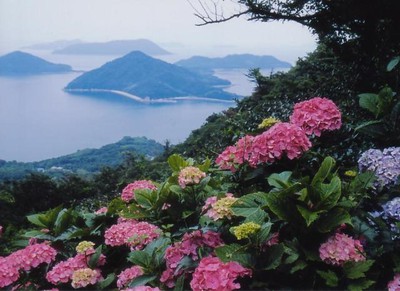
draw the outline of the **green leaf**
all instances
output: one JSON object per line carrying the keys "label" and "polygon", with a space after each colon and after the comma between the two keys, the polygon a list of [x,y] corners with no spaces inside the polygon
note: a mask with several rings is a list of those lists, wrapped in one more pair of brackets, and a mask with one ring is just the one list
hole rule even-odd
{"label": "green leaf", "polygon": [[334,272],[330,270],[326,271],[322,271],[318,270],[316,271],[319,276],[324,279],[327,286],[333,287],[337,287],[339,282],[339,280],[337,276]]}
{"label": "green leaf", "polygon": [[109,274],[108,275],[104,280],[103,280],[96,284],[97,288],[98,289],[102,290],[108,287],[115,279],[115,274],[113,273]]}
{"label": "green leaf", "polygon": [[325,183],[320,184],[318,188],[320,196],[320,202],[315,205],[316,209],[323,210],[328,210],[334,207],[340,198],[341,196],[341,181],[339,177],[338,176],[334,176],[330,182],[329,184],[323,184]]}
{"label": "green leaf", "polygon": [[157,277],[157,275],[141,275],[143,276],[136,277],[129,285],[130,288],[139,286],[143,286],[152,281],[156,279]]}
{"label": "green leaf", "polygon": [[175,287],[174,287],[173,291],[183,291],[184,289],[185,275],[181,275],[176,281],[175,283]]}
{"label": "green leaf", "polygon": [[304,219],[308,228],[313,222],[317,220],[321,211],[318,211],[314,212],[300,205],[298,205],[296,206],[301,215]]}
{"label": "green leaf", "polygon": [[393,70],[398,64],[400,61],[400,56],[398,56],[394,58],[388,63],[387,67],[387,71],[389,71],[389,72]]}
{"label": "green leaf", "polygon": [[211,160],[208,158],[207,157],[203,164],[199,165],[198,166],[198,167],[201,171],[206,172],[208,171],[211,165]]}
{"label": "green leaf", "polygon": [[268,216],[266,212],[260,208],[267,203],[266,196],[268,194],[261,192],[256,193],[248,194],[241,197],[231,206],[232,212],[237,216],[241,216],[246,217],[246,222],[252,221],[259,224],[263,224],[265,220]]}
{"label": "green leaf", "polygon": [[356,193],[364,192],[365,191],[371,188],[376,178],[375,174],[371,171],[368,171],[357,175],[351,183],[350,186],[350,191]]}
{"label": "green leaf", "polygon": [[251,266],[251,259],[250,254],[245,251],[244,247],[238,244],[229,244],[231,245],[226,245],[219,247],[218,246],[215,250],[216,255],[224,262],[235,261],[239,263],[244,266]]}
{"label": "green leaf", "polygon": [[354,129],[356,130],[354,131],[358,131],[373,138],[377,138],[382,137],[385,135],[384,123],[380,120],[372,120],[374,121],[370,121],[363,123]]}
{"label": "green leaf", "polygon": [[157,201],[157,196],[156,191],[153,191],[149,189],[139,189],[135,191],[135,199],[136,201],[142,208],[149,209],[153,208]]}
{"label": "green leaf", "polygon": [[71,209],[63,209],[58,213],[57,218],[54,224],[54,231],[56,235],[57,235],[63,232],[68,228],[72,226],[71,225],[73,222],[73,210]]}
{"label": "green leaf", "polygon": [[284,197],[281,192],[270,192],[266,198],[267,198],[267,206],[278,218],[286,221],[290,221],[290,210],[287,197]]}
{"label": "green leaf", "polygon": [[263,265],[263,270],[269,270],[276,269],[281,263],[282,257],[284,253],[284,247],[282,244],[278,244],[268,247],[268,248],[265,253],[266,261]]}
{"label": "green leaf", "polygon": [[375,282],[375,281],[364,279],[359,279],[361,280],[354,281],[350,284],[348,286],[348,290],[353,291],[365,290],[372,286]]}
{"label": "green leaf", "polygon": [[102,250],[102,246],[101,244],[98,248],[97,246],[95,253],[91,255],[91,256],[89,260],[88,265],[90,268],[95,269],[97,267],[99,258],[100,258]]}
{"label": "green leaf", "polygon": [[262,224],[260,229],[256,234],[255,238],[257,242],[257,244],[261,246],[262,245],[268,240],[270,234],[272,223],[268,222]]}
{"label": "green leaf", "polygon": [[319,169],[315,175],[311,183],[311,186],[314,187],[322,183],[327,179],[329,175],[331,175],[332,170],[335,165],[335,160],[331,157],[326,157],[323,161]]}
{"label": "green leaf", "polygon": [[188,165],[186,161],[179,155],[175,154],[172,154],[168,159],[168,163],[171,169],[175,172],[179,172],[180,170]]}
{"label": "green leaf", "polygon": [[28,221],[29,221],[33,224],[40,227],[44,228],[48,228],[48,226],[46,220],[43,219],[43,214],[34,214],[32,215],[28,215],[27,217]]}
{"label": "green leaf", "polygon": [[356,279],[363,278],[367,275],[364,274],[366,273],[374,263],[374,260],[365,260],[367,261],[353,262],[346,262],[343,267],[344,274],[345,274],[347,278],[352,279]]}
{"label": "green leaf", "polygon": [[302,270],[307,267],[307,263],[301,260],[297,261],[295,265],[294,265],[290,271],[291,274],[293,274],[298,271]]}
{"label": "green leaf", "polygon": [[134,265],[138,265],[144,268],[151,268],[152,262],[152,258],[150,254],[145,251],[141,250],[139,251],[132,251],[129,255],[127,259],[129,261],[133,263]]}
{"label": "green leaf", "polygon": [[341,208],[335,207],[337,208],[334,208],[328,212],[321,215],[319,219],[316,223],[316,226],[319,232],[326,233],[331,231],[335,229],[342,224],[347,224],[351,225],[351,217],[347,210]]}
{"label": "green leaf", "polygon": [[360,96],[359,102],[359,106],[367,110],[372,113],[375,117],[377,117],[379,113],[378,111],[378,107],[379,97],[377,94],[369,93],[358,94],[359,98]]}
{"label": "green leaf", "polygon": [[292,174],[292,172],[290,171],[286,171],[278,174],[273,174],[268,177],[267,180],[269,184],[270,185],[275,187],[279,189],[284,189],[290,187],[291,185],[289,181]]}

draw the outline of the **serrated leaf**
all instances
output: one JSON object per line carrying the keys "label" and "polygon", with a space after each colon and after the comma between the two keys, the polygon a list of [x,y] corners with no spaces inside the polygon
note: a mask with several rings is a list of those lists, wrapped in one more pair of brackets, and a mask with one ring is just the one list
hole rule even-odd
{"label": "serrated leaf", "polygon": [[389,71],[389,72],[393,70],[398,64],[400,61],[400,56],[394,58],[388,63],[387,67],[387,71]]}
{"label": "serrated leaf", "polygon": [[340,198],[341,196],[341,182],[340,177],[336,176],[332,178],[332,180],[327,184],[323,183],[319,185],[318,189],[319,191],[319,199],[320,201],[315,207],[320,210],[328,210],[334,207]]}
{"label": "serrated leaf", "polygon": [[311,183],[311,186],[314,187],[321,183],[323,183],[331,173],[333,168],[334,167],[336,162],[335,161],[332,157],[326,157],[323,161],[319,169],[315,175]]}
{"label": "serrated leaf", "polygon": [[231,245],[226,245],[218,247],[215,250],[216,255],[224,262],[235,261],[239,263],[244,266],[251,266],[251,258],[250,254],[245,251],[244,247],[238,244],[229,244]]}
{"label": "serrated leaf", "polygon": [[337,287],[339,282],[339,280],[337,276],[334,272],[330,270],[326,271],[323,271],[317,270],[317,274],[322,278],[324,279],[327,286],[333,287]]}
{"label": "serrated leaf", "polygon": [[299,212],[304,219],[308,228],[313,222],[317,220],[321,211],[317,211],[315,212],[308,209],[300,205],[298,205],[296,206]]}
{"label": "serrated leaf", "polygon": [[269,238],[271,229],[272,223],[268,222],[262,224],[260,229],[257,233],[255,237],[257,241],[257,242],[260,246],[264,244],[268,239]]}
{"label": "serrated leaf", "polygon": [[263,270],[271,270],[277,268],[281,263],[282,257],[284,253],[284,247],[282,244],[278,244],[268,247],[268,248],[265,253],[266,261],[263,266]]}
{"label": "serrated leaf", "polygon": [[176,281],[175,283],[175,287],[174,287],[173,291],[183,291],[184,289],[185,275],[181,275]]}
{"label": "serrated leaf", "polygon": [[350,215],[347,211],[347,210],[340,208],[334,208],[328,212],[321,215],[319,219],[316,223],[316,226],[319,232],[326,233],[332,231],[342,224],[347,224],[351,225],[352,224]]}
{"label": "serrated leaf", "polygon": [[278,174],[276,173],[273,174],[268,177],[267,180],[269,184],[270,185],[279,189],[284,189],[290,187],[291,185],[289,181],[292,174],[292,172],[290,171],[286,171]]}
{"label": "serrated leaf", "polygon": [[132,251],[129,255],[127,259],[127,260],[131,262],[135,265],[138,265],[144,268],[148,268],[151,267],[152,261],[152,256],[148,253],[145,251],[141,250],[139,251]]}
{"label": "serrated leaf", "polygon": [[143,286],[157,278],[157,276],[155,275],[141,275],[143,276],[136,277],[129,285],[130,288],[139,286]]}
{"label": "serrated leaf", "polygon": [[346,262],[343,267],[344,274],[345,274],[347,278],[352,279],[356,279],[363,278],[366,276],[365,274],[370,268],[374,263],[374,260],[365,260],[367,261],[351,262]]}
{"label": "serrated leaf", "polygon": [[381,137],[385,135],[385,132],[383,128],[384,123],[380,120],[372,120],[374,121],[370,121],[363,123],[354,129],[357,131],[369,136],[373,138],[376,138]]}
{"label": "serrated leaf", "polygon": [[268,194],[261,192],[256,193],[248,194],[241,197],[231,206],[232,212],[233,210],[234,215],[246,217],[246,222],[252,221],[259,224],[263,224],[265,220],[268,216],[266,212],[260,208],[267,203],[265,196]]}
{"label": "serrated leaf", "polygon": [[375,282],[375,281],[365,279],[361,279],[354,282],[354,281],[350,284],[348,286],[348,290],[353,291],[365,290],[372,286]]}
{"label": "serrated leaf", "polygon": [[139,189],[135,191],[135,199],[136,201],[142,208],[149,209],[153,208],[157,200],[157,196],[156,192],[149,189]]}
{"label": "serrated leaf", "polygon": [[180,155],[174,154],[168,158],[168,163],[171,169],[175,172],[179,172],[181,169],[182,168],[187,166],[188,164]]}
{"label": "serrated leaf", "polygon": [[367,110],[372,113],[376,118],[379,114],[378,109],[379,95],[372,93],[364,93],[359,95],[358,96],[360,97],[359,102],[359,106]]}
{"label": "serrated leaf", "polygon": [[109,274],[108,275],[105,279],[100,281],[96,286],[97,286],[97,289],[101,290],[106,288],[110,285],[112,284],[115,279],[115,274],[113,273]]}
{"label": "serrated leaf", "polygon": [[97,247],[95,253],[91,255],[91,256],[89,260],[88,265],[90,268],[95,269],[97,267],[99,259],[101,255],[102,250],[102,246],[100,245],[101,246]]}
{"label": "serrated leaf", "polygon": [[295,265],[291,268],[290,273],[293,274],[298,271],[305,269],[307,267],[307,263],[303,261],[299,260],[300,261],[297,261]]}

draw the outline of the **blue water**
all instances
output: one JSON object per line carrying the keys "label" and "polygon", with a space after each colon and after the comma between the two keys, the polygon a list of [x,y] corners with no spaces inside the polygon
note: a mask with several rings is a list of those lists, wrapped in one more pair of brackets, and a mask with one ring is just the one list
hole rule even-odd
{"label": "blue water", "polygon": [[113,143],[125,136],[144,136],[162,143],[168,140],[174,144],[184,141],[189,135],[192,130],[201,126],[209,115],[215,112],[220,112],[235,103],[228,103],[183,101],[175,104],[151,105],[141,104],[123,97],[108,95],[98,97],[68,94],[62,90],[69,82],[82,73],[56,74],[17,78],[0,78],[0,159],[6,160],[29,161],[36,161],[71,153],[79,149],[90,148],[97,148],[109,143]]}

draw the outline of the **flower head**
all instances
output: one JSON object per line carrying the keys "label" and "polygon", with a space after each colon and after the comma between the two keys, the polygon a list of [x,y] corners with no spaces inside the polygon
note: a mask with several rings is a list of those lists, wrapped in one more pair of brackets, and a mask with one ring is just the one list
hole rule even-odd
{"label": "flower head", "polygon": [[223,263],[219,258],[215,257],[204,257],[200,262],[193,275],[192,281],[190,283],[191,289],[195,291],[214,290],[231,290],[240,289],[240,284],[235,282],[238,277],[251,276],[252,271],[243,267],[238,263],[233,261],[227,263]]}
{"label": "flower head", "polygon": [[392,281],[388,282],[388,283],[387,287],[388,291],[396,291],[400,290],[400,273],[396,273]]}
{"label": "flower head", "polygon": [[178,178],[178,181],[181,188],[184,189],[186,186],[191,185],[199,184],[201,179],[202,179],[207,176],[206,175],[205,173],[198,168],[193,166],[189,166],[184,168],[180,171]]}
{"label": "flower head", "polygon": [[72,284],[71,282],[72,287],[76,289],[85,287],[89,285],[93,285],[95,284],[102,279],[102,278],[101,274],[99,270],[93,270],[89,268],[83,268],[81,269],[75,270],[72,275]]}
{"label": "flower head", "polygon": [[157,188],[153,183],[152,181],[146,180],[139,180],[134,182],[127,185],[123,190],[121,195],[121,199],[126,202],[129,202],[136,197],[134,195],[135,190],[142,189],[156,190]]}
{"label": "flower head", "polygon": [[232,227],[232,231],[236,238],[239,240],[246,238],[259,231],[261,227],[259,224],[252,222],[247,222],[235,227]]}
{"label": "flower head", "polygon": [[121,289],[122,288],[127,287],[132,280],[144,274],[144,273],[141,267],[137,266],[133,266],[123,271],[118,275],[117,286],[117,287]]}
{"label": "flower head", "polygon": [[243,164],[246,160],[247,161],[251,153],[252,145],[254,137],[249,135],[246,135],[240,139],[236,142],[235,146],[228,146],[217,158],[215,162],[219,165],[220,169],[226,170],[230,170],[232,172],[236,172],[238,166]]}
{"label": "flower head", "polygon": [[13,261],[8,257],[4,258],[5,257],[0,257],[0,288],[3,288],[10,285],[15,282],[19,279],[19,271],[17,267],[18,266],[15,266]]}
{"label": "flower head", "polygon": [[320,136],[322,132],[327,130],[330,131],[335,130],[340,128],[342,123],[341,120],[341,114],[338,108],[333,101],[326,98],[317,97],[295,104],[294,110],[290,118],[290,122],[299,126],[305,131],[307,135],[315,134],[316,136]]}
{"label": "flower head", "polygon": [[94,243],[89,241],[83,241],[79,243],[76,248],[77,253],[81,253],[84,254],[88,251],[92,252],[93,250],[94,252]]}
{"label": "flower head", "polygon": [[322,260],[328,264],[335,265],[342,265],[348,261],[352,261],[356,262],[365,260],[364,251],[363,247],[360,241],[352,238],[345,234],[341,233],[336,233],[331,237],[324,243],[320,246],[319,251],[321,260]]}
{"label": "flower head", "polygon": [[233,212],[231,208],[232,204],[236,202],[237,198],[233,197],[233,194],[227,192],[226,197],[225,197],[218,199],[216,196],[210,197],[206,200],[205,204],[202,209],[204,213],[206,211],[205,215],[216,221],[216,220],[225,218],[230,219],[232,218],[233,214]]}
{"label": "flower head", "polygon": [[263,120],[258,126],[259,129],[263,129],[268,128],[274,125],[279,122],[280,122],[280,120],[273,117],[269,117],[264,119]]}

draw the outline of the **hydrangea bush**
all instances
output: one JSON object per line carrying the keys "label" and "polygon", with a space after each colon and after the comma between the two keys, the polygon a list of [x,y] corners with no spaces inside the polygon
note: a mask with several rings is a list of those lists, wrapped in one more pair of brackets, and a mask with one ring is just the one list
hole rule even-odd
{"label": "hydrangea bush", "polygon": [[[164,181],[158,183],[148,180],[133,181],[126,186],[120,195],[94,213],[89,213],[60,207],[27,217],[34,227],[15,243],[26,245],[0,260],[0,288],[29,288],[42,290],[87,289],[150,290],[185,290],[346,289],[352,290],[381,289],[397,290],[399,283],[400,261],[398,236],[392,235],[399,222],[399,185],[392,174],[398,165],[396,148],[370,152],[360,157],[360,171],[343,171],[332,157],[319,157],[313,150],[313,144],[328,131],[334,131],[342,125],[340,110],[327,98],[317,97],[295,105],[289,121],[267,119],[261,128],[265,131],[246,135],[220,153],[215,162],[207,159],[201,163],[174,154],[167,159],[173,174]],[[375,194],[378,187],[383,191],[379,196]],[[395,162],[386,160],[389,155]],[[375,211],[383,215],[371,215]],[[341,172],[352,173],[341,176]],[[387,218],[391,224],[384,223]]]}

